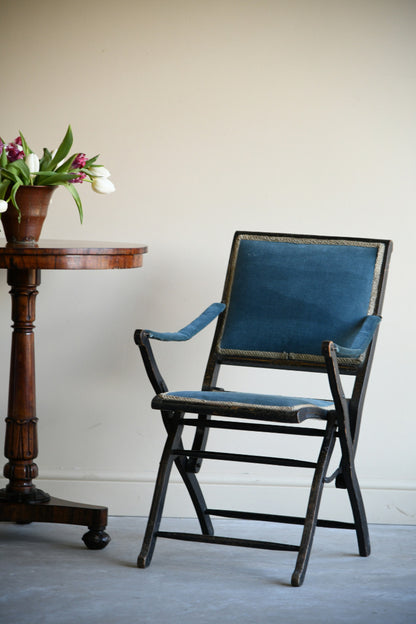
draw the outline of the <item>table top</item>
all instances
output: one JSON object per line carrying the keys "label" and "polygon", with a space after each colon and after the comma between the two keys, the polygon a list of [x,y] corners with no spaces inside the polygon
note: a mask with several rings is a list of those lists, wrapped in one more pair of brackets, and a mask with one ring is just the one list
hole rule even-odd
{"label": "table top", "polygon": [[0,241],[0,268],[11,269],[119,269],[135,268],[142,266],[142,258],[147,249],[146,245],[125,243],[109,242],[58,240],[42,240],[37,244],[33,245],[15,244],[8,243]]}

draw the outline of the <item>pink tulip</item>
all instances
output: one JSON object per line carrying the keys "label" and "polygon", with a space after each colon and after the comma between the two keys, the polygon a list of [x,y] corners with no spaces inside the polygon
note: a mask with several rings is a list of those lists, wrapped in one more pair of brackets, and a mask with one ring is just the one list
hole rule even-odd
{"label": "pink tulip", "polygon": [[17,137],[14,142],[9,143],[6,147],[7,156],[9,162],[13,162],[20,159],[23,159],[25,155],[22,146],[22,141],[20,137]]}
{"label": "pink tulip", "polygon": [[81,153],[79,153],[74,159],[71,165],[71,169],[80,169],[84,167],[87,161],[87,158],[85,154]]}

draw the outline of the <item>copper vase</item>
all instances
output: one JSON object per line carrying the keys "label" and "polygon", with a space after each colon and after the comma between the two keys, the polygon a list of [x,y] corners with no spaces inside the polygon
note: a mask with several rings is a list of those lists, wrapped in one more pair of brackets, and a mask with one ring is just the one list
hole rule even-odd
{"label": "copper vase", "polygon": [[19,219],[19,213],[10,200],[7,212],[2,213],[1,218],[1,223],[7,242],[13,244],[25,244],[27,245],[36,244],[39,240],[43,224],[46,217],[53,192],[56,190],[57,186],[22,186],[17,190],[16,197],[16,202],[20,210],[20,222]]}

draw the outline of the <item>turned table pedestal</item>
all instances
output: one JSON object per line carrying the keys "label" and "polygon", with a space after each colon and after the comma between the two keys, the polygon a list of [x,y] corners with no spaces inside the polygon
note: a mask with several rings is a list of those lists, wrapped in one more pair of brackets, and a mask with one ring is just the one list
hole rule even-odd
{"label": "turned table pedestal", "polygon": [[141,267],[143,254],[147,251],[146,246],[125,244],[76,241],[44,241],[34,246],[3,244],[0,248],[0,268],[7,269],[7,279],[11,289],[13,330],[12,335],[8,406],[6,422],[5,455],[8,460],[4,468],[4,475],[9,481],[5,488],[0,491],[0,521],[10,521],[18,523],[47,522],[87,526],[89,530],[82,538],[89,549],[103,549],[111,539],[105,531],[107,523],[107,508],[81,504],[54,498],[32,484],[38,473],[38,468],[34,460],[38,455],[35,377],[34,322],[35,318],[35,301],[40,281],[41,270],[123,269]]}

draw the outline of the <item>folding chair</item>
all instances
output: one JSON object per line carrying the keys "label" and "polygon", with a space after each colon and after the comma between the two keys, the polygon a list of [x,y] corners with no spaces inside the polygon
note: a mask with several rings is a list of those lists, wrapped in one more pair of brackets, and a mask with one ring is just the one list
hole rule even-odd
{"label": "folding chair", "polygon": [[[291,583],[299,587],[304,579],[316,526],[356,530],[360,556],[370,555],[370,542],[364,507],[354,464],[363,406],[377,333],[392,242],[380,240],[249,232],[235,232],[221,303],[214,303],[193,322],[176,333],[163,333],[147,330],[136,330],[135,335],[150,381],[156,393],[151,406],[160,410],[167,433],[167,439],[162,456],[149,517],[138,564],[142,569],[150,564],[157,537],[298,552]],[[312,469],[313,475],[305,517],[288,516],[208,508],[196,476],[203,460],[233,461]],[[323,373],[328,376],[331,399],[307,398],[226,390],[216,387],[220,368],[225,365],[268,368]],[[217,324],[201,390],[169,391],[160,373],[150,346],[150,339],[180,341],[190,339],[217,316]],[[282,435],[321,437],[322,441],[316,461],[206,450],[209,429],[258,432]],[[219,536],[215,536],[211,516],[304,525],[300,545]],[[174,462],[192,499],[202,534],[160,531],[160,524],[170,473]],[[334,481],[336,486],[347,490],[354,522],[342,522],[317,518],[324,484]],[[354,375],[350,399],[345,398],[340,375]],[[181,434],[188,426],[194,431],[192,448],[185,449]],[[337,444],[340,465],[328,476],[330,459]],[[314,426],[301,425],[308,419],[314,419]]]}

